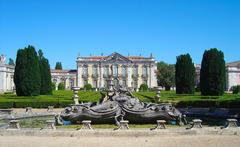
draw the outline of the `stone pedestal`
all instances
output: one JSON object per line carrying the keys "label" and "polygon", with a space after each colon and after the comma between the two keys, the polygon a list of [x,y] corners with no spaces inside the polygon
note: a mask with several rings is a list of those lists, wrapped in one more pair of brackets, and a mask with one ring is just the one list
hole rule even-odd
{"label": "stone pedestal", "polygon": [[44,123],[46,123],[45,128],[45,129],[56,130],[55,124],[55,120],[48,120]]}
{"label": "stone pedestal", "polygon": [[166,129],[166,125],[165,127],[166,121],[164,120],[157,120],[156,123],[157,121],[157,126],[154,128],[150,130],[162,129]]}
{"label": "stone pedestal", "polygon": [[186,128],[189,129],[198,128],[202,128],[202,123],[201,125],[202,121],[203,120],[198,119],[194,119],[193,121],[192,119],[191,126],[190,128]]}
{"label": "stone pedestal", "polygon": [[237,120],[235,119],[227,119],[227,123],[225,127],[226,128],[237,128],[238,127],[237,122]]}
{"label": "stone pedestal", "polygon": [[127,120],[121,120],[119,126],[119,128],[117,129],[122,130],[128,130],[129,129],[128,125],[129,121]]}
{"label": "stone pedestal", "polygon": [[9,123],[9,125],[7,129],[15,129],[19,130],[20,128],[19,120],[10,120]]}
{"label": "stone pedestal", "polygon": [[82,124],[81,130],[92,130],[91,124],[91,120],[84,120],[83,119]]}
{"label": "stone pedestal", "polygon": [[32,108],[33,107],[26,107],[25,112],[25,113],[30,114],[32,114],[33,113]]}
{"label": "stone pedestal", "polygon": [[72,89],[74,93],[73,97],[72,97],[75,105],[78,105],[79,103],[78,91],[80,90],[80,87],[74,87],[76,86],[72,87]]}
{"label": "stone pedestal", "polygon": [[160,96],[161,98],[160,94],[160,90],[161,88],[160,87],[156,87],[156,92],[155,101],[157,104],[160,100]]}
{"label": "stone pedestal", "polygon": [[48,106],[47,111],[48,112],[53,112],[53,110],[54,106]]}

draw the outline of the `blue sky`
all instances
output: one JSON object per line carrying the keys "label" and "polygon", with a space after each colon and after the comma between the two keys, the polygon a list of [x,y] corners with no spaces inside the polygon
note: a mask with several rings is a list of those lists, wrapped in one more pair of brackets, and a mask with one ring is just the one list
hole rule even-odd
{"label": "blue sky", "polygon": [[37,0],[0,0],[0,53],[5,54],[9,58],[15,59],[17,50],[28,45],[33,45],[37,49],[42,49],[45,55],[50,61],[51,67],[55,66],[56,61],[61,61],[64,68],[76,68],[75,60],[78,54],[82,56],[97,55],[107,55],[115,51],[125,55],[138,55],[149,56],[151,52],[159,62],[161,60],[170,63],[175,63],[177,55],[186,53],[190,53],[195,63],[200,63],[204,50],[215,47],[221,49],[225,54],[225,58],[226,62],[240,60],[240,1],[234,0]]}

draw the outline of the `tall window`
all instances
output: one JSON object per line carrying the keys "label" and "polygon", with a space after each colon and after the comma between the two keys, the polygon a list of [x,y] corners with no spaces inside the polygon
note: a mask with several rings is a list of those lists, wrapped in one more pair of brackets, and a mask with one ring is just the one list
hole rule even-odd
{"label": "tall window", "polygon": [[118,74],[118,69],[117,65],[113,65],[113,76],[117,76]]}
{"label": "tall window", "polygon": [[88,75],[88,68],[89,67],[85,66],[83,68],[83,75],[86,76]]}
{"label": "tall window", "polygon": [[108,76],[109,74],[109,70],[107,66],[105,66],[104,69],[104,76]]}
{"label": "tall window", "polygon": [[133,69],[133,74],[136,75],[138,74],[138,66],[134,66]]}
{"label": "tall window", "polygon": [[127,68],[128,67],[124,66],[122,68],[122,77],[126,77],[127,73]]}
{"label": "tall window", "polygon": [[143,66],[142,71],[143,69],[142,73],[143,71],[143,76],[147,76],[147,67],[145,66]]}
{"label": "tall window", "polygon": [[96,65],[94,65],[93,68],[93,74],[95,77],[98,73],[98,70]]}

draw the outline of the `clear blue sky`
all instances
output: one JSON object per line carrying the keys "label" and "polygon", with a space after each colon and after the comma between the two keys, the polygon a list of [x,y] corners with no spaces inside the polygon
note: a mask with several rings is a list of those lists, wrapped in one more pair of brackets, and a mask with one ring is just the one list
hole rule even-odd
{"label": "clear blue sky", "polygon": [[52,68],[56,61],[61,61],[64,68],[76,68],[75,60],[79,52],[81,56],[87,56],[91,54],[96,55],[103,53],[107,55],[115,51],[125,55],[138,55],[149,56],[151,52],[159,62],[161,60],[170,63],[175,63],[177,56],[184,53],[190,53],[195,63],[200,63],[204,50],[215,47],[221,49],[225,54],[225,58],[226,62],[240,60],[240,1],[236,0],[135,0],[37,0],[0,0],[0,53],[5,54],[9,58],[15,59],[17,50],[23,48],[29,44],[34,46],[38,49],[42,49],[45,55],[49,60]]}

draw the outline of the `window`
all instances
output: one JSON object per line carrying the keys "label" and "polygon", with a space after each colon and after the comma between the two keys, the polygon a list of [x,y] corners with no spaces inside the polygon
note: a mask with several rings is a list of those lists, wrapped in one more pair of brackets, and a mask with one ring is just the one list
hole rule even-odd
{"label": "window", "polygon": [[109,75],[109,71],[108,67],[105,66],[104,69],[104,76],[108,76]]}
{"label": "window", "polygon": [[127,73],[127,70],[126,66],[123,66],[122,69],[122,77],[126,77]]}
{"label": "window", "polygon": [[93,68],[93,74],[94,76],[98,75],[98,70],[96,65],[94,65]]}
{"label": "window", "polygon": [[114,65],[113,68],[113,76],[117,76],[118,74],[118,69],[117,65]]}
{"label": "window", "polygon": [[83,75],[86,75],[84,76],[88,75],[88,68],[89,67],[85,66],[83,68]]}
{"label": "window", "polygon": [[88,81],[86,80],[84,80],[84,85],[88,84]]}
{"label": "window", "polygon": [[93,87],[96,88],[97,88],[97,80],[94,80],[93,83]]}
{"label": "window", "polygon": [[143,74],[142,72],[143,76],[147,76],[147,67],[145,66],[144,65],[142,69],[143,71],[142,70]]}
{"label": "window", "polygon": [[133,74],[136,75],[138,74],[138,68],[139,67],[135,66],[133,68]]}

